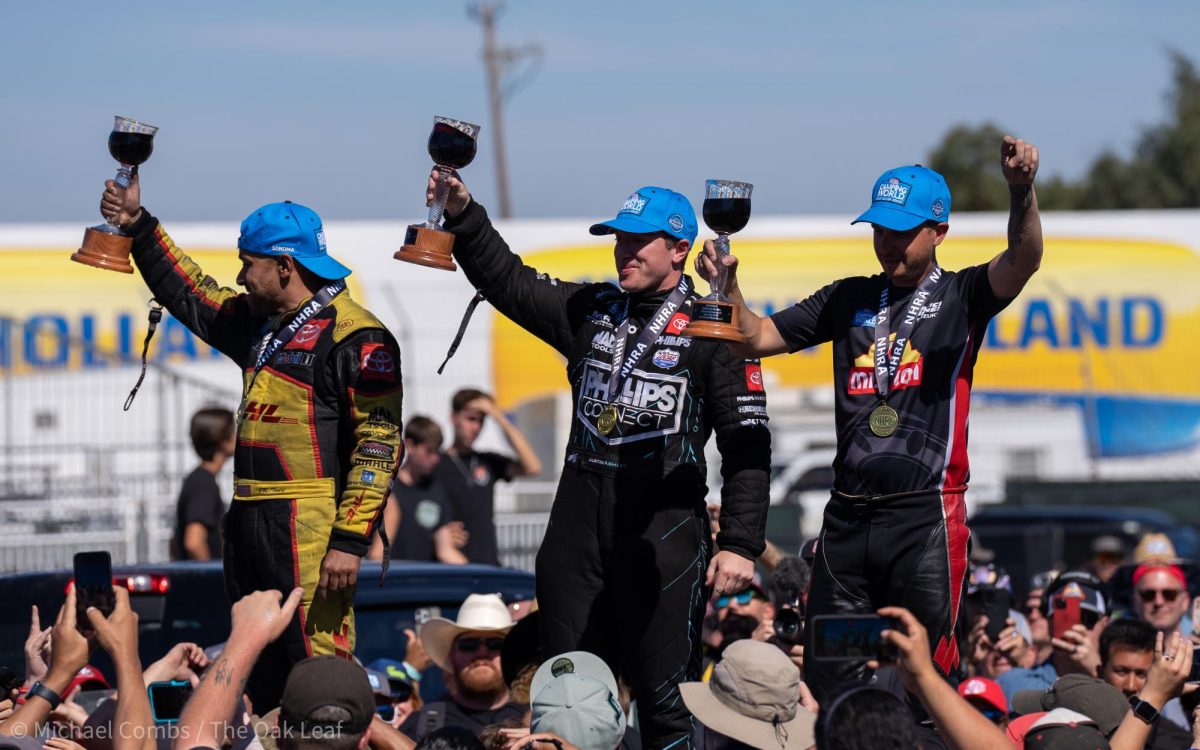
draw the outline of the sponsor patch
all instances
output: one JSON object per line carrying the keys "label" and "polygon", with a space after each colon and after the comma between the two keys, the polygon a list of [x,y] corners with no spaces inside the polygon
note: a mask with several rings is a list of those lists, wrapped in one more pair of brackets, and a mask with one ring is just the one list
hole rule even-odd
{"label": "sponsor patch", "polygon": [[389,382],[396,382],[396,358],[387,344],[373,342],[363,344],[360,353],[360,370],[363,378],[382,380]]}
{"label": "sponsor patch", "polygon": [[551,666],[551,673],[553,677],[558,677],[564,674],[573,673],[575,672],[573,661],[565,657],[555,659]]}
{"label": "sponsor patch", "polygon": [[764,392],[763,378],[762,374],[761,365],[756,362],[747,362],[745,369],[745,377],[748,390],[754,392]]}
{"label": "sponsor patch", "polygon": [[852,326],[857,327],[874,327],[876,324],[876,313],[868,309],[861,309],[856,311],[852,322]]}
{"label": "sponsor patch", "polygon": [[688,336],[664,335],[658,337],[655,343],[660,346],[683,348],[689,348],[692,344],[692,338]]}
{"label": "sponsor patch", "polygon": [[320,250],[322,253],[326,252],[326,239],[323,227],[318,227],[315,232],[316,240]]}
{"label": "sponsor patch", "polygon": [[299,349],[312,351],[325,328],[329,325],[331,319],[322,319],[307,322],[295,333],[290,341],[285,345],[284,349]]}
{"label": "sponsor patch", "polygon": [[344,331],[350,328],[354,325],[354,321],[351,319],[347,319],[341,321],[337,324],[334,331],[339,333]]}
{"label": "sponsor patch", "polygon": [[935,201],[931,207],[931,212],[935,218],[941,219],[945,211],[943,202],[940,198]]}
{"label": "sponsor patch", "polygon": [[394,450],[392,446],[384,443],[371,441],[365,441],[358,446],[358,452],[363,455],[381,459],[392,459],[394,454]]}
{"label": "sponsor patch", "polygon": [[273,245],[270,249],[271,253],[284,254],[295,254],[295,249],[294,247],[278,245]]}
{"label": "sponsor patch", "polygon": [[1073,598],[1083,600],[1087,598],[1078,583],[1074,582],[1069,582],[1062,590],[1062,596],[1066,598]]}
{"label": "sponsor patch", "polygon": [[282,350],[274,357],[274,363],[278,366],[295,366],[311,368],[315,360],[315,354],[309,352],[299,351],[290,351]]}
{"label": "sponsor patch", "polygon": [[963,687],[963,696],[970,696],[983,695],[986,691],[986,685],[982,680],[976,679],[969,679]]}
{"label": "sponsor patch", "polygon": [[376,474],[372,471],[363,470],[361,474],[361,481],[368,484],[374,484]]}
{"label": "sponsor patch", "polygon": [[544,283],[547,283],[552,286],[557,286],[559,282],[558,278],[551,277],[546,273],[538,273],[536,276],[537,280]]}
{"label": "sponsor patch", "polygon": [[621,392],[613,405],[617,411],[617,427],[607,435],[601,434],[596,424],[601,412],[608,407],[607,384],[610,372],[610,365],[589,359],[585,361],[575,416],[602,442],[612,446],[680,432],[688,379],[684,377],[634,369],[622,385]]}
{"label": "sponsor patch", "polygon": [[690,322],[690,316],[682,312],[676,312],[670,320],[664,330],[664,334],[680,335]]}
{"label": "sponsor patch", "polygon": [[279,410],[280,405],[249,401],[241,413],[242,421],[256,421],[266,424],[298,424],[298,418],[281,416],[275,413]]}
{"label": "sponsor patch", "polygon": [[[875,372],[873,367],[860,367],[851,368],[846,392],[851,395],[875,394]],[[891,381],[891,389],[899,390],[920,385],[923,368],[923,358],[916,361],[901,364],[897,369]]]}
{"label": "sponsor patch", "polygon": [[681,215],[677,214],[672,214],[668,219],[667,223],[671,230],[677,232],[682,232],[684,225],[684,221]]}
{"label": "sponsor patch", "polygon": [[887,181],[882,183],[878,186],[876,194],[874,198],[874,202],[885,202],[903,206],[907,202],[912,186],[897,179],[899,178],[893,177]]}
{"label": "sponsor patch", "polygon": [[643,212],[645,207],[649,199],[642,197],[639,193],[634,192],[627,198],[618,213],[629,214],[640,216]]}
{"label": "sponsor patch", "polygon": [[669,369],[673,368],[679,363],[680,357],[680,351],[671,349],[663,349],[655,352],[652,358],[653,365],[663,369]]}
{"label": "sponsor patch", "polygon": [[615,343],[615,336],[613,332],[609,331],[598,331],[592,339],[592,350],[601,352],[612,355]]}

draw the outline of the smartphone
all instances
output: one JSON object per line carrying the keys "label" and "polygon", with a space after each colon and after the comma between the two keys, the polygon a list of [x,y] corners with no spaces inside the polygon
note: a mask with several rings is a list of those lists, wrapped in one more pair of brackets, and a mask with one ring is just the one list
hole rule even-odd
{"label": "smartphone", "polygon": [[435,606],[417,608],[414,613],[414,628],[415,632],[419,637],[423,625],[431,619],[435,617],[440,617],[441,613],[440,607]]}
{"label": "smartphone", "polygon": [[161,724],[177,722],[182,713],[183,708],[191,694],[192,690],[190,682],[178,680],[152,682],[147,688],[153,717],[156,723]]}
{"label": "smartphone", "polygon": [[23,684],[23,680],[13,671],[6,667],[0,666],[0,690],[3,694],[0,694],[0,700],[9,698],[13,692],[19,690]]}
{"label": "smartphone", "polygon": [[111,558],[107,551],[78,552],[74,557],[74,580],[77,602],[77,629],[84,633],[92,632],[86,612],[89,607],[96,607],[105,617],[110,616],[115,606],[115,597],[113,589]]}
{"label": "smartphone", "polygon": [[1080,600],[1072,597],[1055,596],[1051,600],[1051,608],[1050,617],[1052,628],[1052,638],[1060,638],[1076,624],[1081,624]]}
{"label": "smartphone", "polygon": [[817,615],[812,618],[814,659],[825,661],[863,661],[874,659],[885,661],[894,661],[897,654],[895,647],[882,639],[882,631],[899,627],[895,618],[872,615]]}
{"label": "smartphone", "polygon": [[1200,682],[1200,646],[1193,645],[1193,661],[1187,682]]}
{"label": "smartphone", "polygon": [[1001,632],[1007,627],[1006,623],[1011,607],[1011,601],[1009,591],[1002,589],[990,589],[983,592],[983,599],[981,613],[988,618],[988,623],[985,629],[986,634],[993,644],[999,641]]}

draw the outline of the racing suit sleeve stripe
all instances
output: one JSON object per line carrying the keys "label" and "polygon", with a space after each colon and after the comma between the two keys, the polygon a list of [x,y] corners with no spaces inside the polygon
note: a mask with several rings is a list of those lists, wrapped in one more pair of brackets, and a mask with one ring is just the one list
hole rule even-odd
{"label": "racing suit sleeve stripe", "polygon": [[[390,478],[399,462],[402,453],[401,432],[402,386],[398,345],[383,330],[372,329],[356,335],[341,344],[334,356],[334,368],[348,424],[352,444],[329,546],[334,549],[362,556],[367,553],[371,536],[379,524]],[[387,370],[382,367],[381,362],[389,363]]]}
{"label": "racing suit sleeve stripe", "polygon": [[473,201],[459,216],[446,220],[445,227],[455,234],[454,256],[471,282],[497,310],[540,339],[549,344],[565,356],[572,347],[575,326],[570,323],[569,306],[572,296],[586,285],[553,279],[524,264],[511,250],[492,225],[484,208]]}
{"label": "racing suit sleeve stripe", "polygon": [[725,344],[714,344],[706,379],[706,417],[715,433],[721,458],[722,498],[717,545],[720,550],[732,551],[750,559],[757,559],[765,549],[765,534],[769,495],[771,448],[770,432],[767,426],[766,395],[761,382],[761,372],[757,360],[736,359]]}
{"label": "racing suit sleeve stripe", "polygon": [[222,287],[176,246],[157,220],[143,209],[143,216],[126,231],[133,237],[132,256],[143,278],[156,299],[177,319],[202,340],[240,363],[253,344],[254,335],[263,320],[252,315],[243,299],[244,295],[231,288]]}

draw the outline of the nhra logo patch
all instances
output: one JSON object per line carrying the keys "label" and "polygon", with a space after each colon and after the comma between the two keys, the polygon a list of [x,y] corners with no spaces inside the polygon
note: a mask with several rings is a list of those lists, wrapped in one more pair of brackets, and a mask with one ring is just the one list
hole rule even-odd
{"label": "nhra logo patch", "polygon": [[622,207],[618,213],[632,214],[640,216],[648,202],[647,198],[642,197],[639,193],[635,192],[626,199]]}
{"label": "nhra logo patch", "polygon": [[901,182],[897,177],[893,177],[888,180],[879,184],[874,200],[876,202],[885,202],[903,206],[906,202],[911,190],[911,185]]}
{"label": "nhra logo patch", "polygon": [[680,352],[672,349],[663,349],[655,352],[652,358],[653,365],[663,369],[669,369],[673,368],[679,363],[680,357]]}
{"label": "nhra logo patch", "polygon": [[313,350],[323,331],[331,323],[330,318],[306,322],[293,336],[283,349],[292,349]]}
{"label": "nhra logo patch", "polygon": [[360,370],[363,377],[382,380],[389,382],[395,382],[396,361],[394,356],[385,343],[367,343],[362,346],[360,361]]}
{"label": "nhra logo patch", "polygon": [[682,418],[688,380],[684,377],[634,369],[622,385],[620,394],[612,404],[617,410],[617,425],[607,436],[601,433],[596,424],[600,415],[609,405],[607,386],[610,373],[610,365],[589,359],[585,361],[580,383],[576,414],[581,423],[603,443],[613,446],[680,432],[682,425]]}

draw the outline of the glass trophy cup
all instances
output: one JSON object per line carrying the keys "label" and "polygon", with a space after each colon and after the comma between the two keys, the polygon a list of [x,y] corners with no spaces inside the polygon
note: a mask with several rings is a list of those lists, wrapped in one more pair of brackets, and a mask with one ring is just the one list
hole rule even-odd
{"label": "glass trophy cup", "polygon": [[392,255],[395,259],[439,269],[453,271],[457,268],[452,259],[453,235],[440,227],[449,191],[447,180],[451,172],[468,166],[475,157],[480,126],[437,115],[428,143],[428,151],[436,165],[439,174],[427,222],[408,226],[403,247]]}
{"label": "glass trophy cup", "polygon": [[[113,217],[105,217],[107,223],[86,229],[82,245],[71,257],[73,261],[109,270],[132,274],[133,268],[129,261],[132,239],[111,223]],[[153,138],[159,128],[116,115],[114,126],[108,140],[109,153],[121,164],[114,180],[119,187],[126,188],[130,185],[134,169],[149,158],[153,149]]]}
{"label": "glass trophy cup", "polygon": [[752,184],[726,180],[707,180],[702,213],[706,225],[718,234],[714,243],[717,254],[717,274],[710,280],[711,294],[693,301],[691,320],[684,333],[691,336],[740,343],[746,341],[738,325],[737,307],[723,295],[727,277],[727,270],[721,261],[730,253],[729,235],[738,232],[746,226],[750,217]]}

